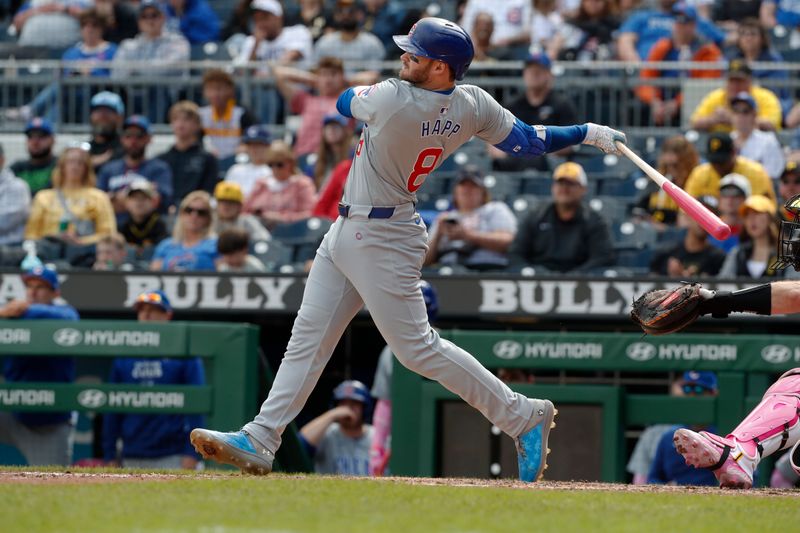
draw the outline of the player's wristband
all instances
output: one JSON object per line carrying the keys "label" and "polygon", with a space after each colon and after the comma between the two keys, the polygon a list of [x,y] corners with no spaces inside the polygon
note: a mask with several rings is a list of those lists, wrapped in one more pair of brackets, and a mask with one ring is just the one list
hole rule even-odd
{"label": "player's wristband", "polygon": [[728,291],[717,291],[713,297],[700,303],[699,310],[701,315],[710,314],[715,318],[725,318],[732,312],[747,312],[762,315],[770,315],[772,306],[771,295],[771,284],[767,283],[753,287],[732,292]]}

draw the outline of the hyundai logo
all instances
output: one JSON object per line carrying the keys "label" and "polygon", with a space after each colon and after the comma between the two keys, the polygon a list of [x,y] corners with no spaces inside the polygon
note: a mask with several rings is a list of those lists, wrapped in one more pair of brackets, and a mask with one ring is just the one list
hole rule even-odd
{"label": "hyundai logo", "polygon": [[647,361],[652,359],[656,356],[657,350],[655,346],[649,343],[641,342],[629,344],[626,350],[627,357],[634,361],[641,362]]}
{"label": "hyundai logo", "polygon": [[103,391],[96,389],[85,389],[78,394],[77,400],[80,405],[88,409],[95,409],[104,406],[107,402],[107,394]]}
{"label": "hyundai logo", "polygon": [[509,360],[519,358],[523,353],[523,345],[519,342],[511,340],[504,340],[496,343],[493,348],[493,353],[499,358]]}
{"label": "hyundai logo", "polygon": [[69,347],[75,346],[81,343],[82,339],[82,334],[80,331],[73,328],[63,328],[56,331],[53,335],[53,341],[60,346]]}
{"label": "hyundai logo", "polygon": [[774,364],[780,364],[788,362],[792,356],[792,352],[791,348],[785,345],[773,344],[764,347],[761,351],[762,358],[767,362]]}

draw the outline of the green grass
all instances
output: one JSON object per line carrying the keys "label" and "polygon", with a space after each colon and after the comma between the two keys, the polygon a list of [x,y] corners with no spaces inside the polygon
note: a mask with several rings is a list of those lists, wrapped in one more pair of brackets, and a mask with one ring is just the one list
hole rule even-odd
{"label": "green grass", "polygon": [[431,531],[469,532],[474,531],[542,532],[599,531],[727,531],[794,531],[800,521],[800,498],[793,496],[771,496],[751,494],[672,492],[643,493],[607,491],[574,491],[476,487],[424,486],[395,482],[275,475],[263,478],[223,475],[185,475],[166,480],[89,483],[0,483],[0,514],[3,532],[22,531],[303,531],[362,533],[370,531],[402,532]]}

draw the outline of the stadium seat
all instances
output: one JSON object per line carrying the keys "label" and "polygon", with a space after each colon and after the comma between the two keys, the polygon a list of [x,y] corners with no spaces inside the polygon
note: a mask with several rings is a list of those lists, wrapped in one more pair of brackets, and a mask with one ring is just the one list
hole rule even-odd
{"label": "stadium seat", "polygon": [[288,245],[292,245],[307,244],[313,242],[320,241],[333,223],[329,220],[316,217],[313,217],[295,222],[278,225],[271,230],[272,238]]}
{"label": "stadium seat", "polygon": [[618,224],[624,221],[627,217],[631,206],[631,202],[619,197],[609,196],[597,196],[588,201],[589,206],[594,210],[602,214],[610,224]]}
{"label": "stadium seat", "polygon": [[294,259],[294,248],[276,240],[270,241],[258,241],[251,244],[251,253],[263,263],[269,272],[278,272],[281,266],[292,263]]}
{"label": "stadium seat", "polygon": [[538,172],[530,174],[526,173],[521,180],[521,194],[530,195],[551,197],[552,175],[548,172]]}
{"label": "stadium seat", "polygon": [[612,226],[612,236],[614,240],[615,246],[632,248],[635,249],[652,248],[656,245],[658,237],[658,233],[655,227],[648,222],[641,222],[635,223],[627,221]]}
{"label": "stadium seat", "polygon": [[490,172],[484,178],[484,183],[493,200],[503,200],[510,197],[512,198],[520,194],[521,188],[521,183],[522,179],[520,174],[516,173],[510,173]]}

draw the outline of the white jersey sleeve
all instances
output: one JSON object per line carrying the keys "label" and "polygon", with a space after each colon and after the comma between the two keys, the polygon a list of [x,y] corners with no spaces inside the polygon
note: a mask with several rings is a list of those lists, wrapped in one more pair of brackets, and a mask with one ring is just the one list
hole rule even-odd
{"label": "white jersey sleeve", "polygon": [[464,88],[474,100],[476,113],[475,135],[481,139],[493,145],[497,144],[506,139],[511,131],[515,120],[514,115],[502,106],[490,95],[480,87],[469,85],[464,86]]}
{"label": "white jersey sleeve", "polygon": [[351,112],[354,118],[372,125],[386,121],[390,116],[400,110],[402,106],[397,105],[400,94],[398,85],[394,79],[389,79],[374,85],[354,87],[354,96],[351,101]]}

